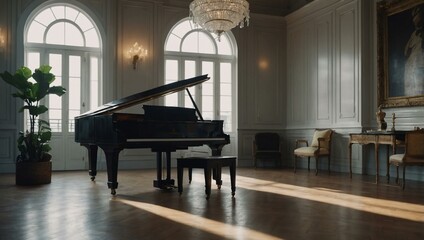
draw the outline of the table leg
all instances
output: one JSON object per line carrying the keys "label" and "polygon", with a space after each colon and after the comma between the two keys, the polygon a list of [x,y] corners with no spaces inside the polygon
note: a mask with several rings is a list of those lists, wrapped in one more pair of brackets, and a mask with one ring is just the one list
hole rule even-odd
{"label": "table leg", "polygon": [[378,183],[379,177],[379,153],[378,155],[379,144],[377,143],[375,143],[375,152],[376,168],[376,183]]}
{"label": "table leg", "polygon": [[[390,147],[391,146],[387,145],[387,149],[386,153],[387,151],[386,166],[386,171],[387,181],[389,184],[390,179],[389,166],[389,161]],[[393,154],[395,150],[393,148]],[[393,147],[395,146],[393,145],[392,145]]]}
{"label": "table leg", "polygon": [[349,166],[350,174],[350,178],[352,178],[352,143],[349,143]]}

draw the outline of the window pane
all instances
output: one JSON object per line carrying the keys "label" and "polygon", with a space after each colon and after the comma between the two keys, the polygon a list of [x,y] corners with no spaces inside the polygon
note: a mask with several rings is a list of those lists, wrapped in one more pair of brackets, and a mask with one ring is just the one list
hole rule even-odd
{"label": "window pane", "polygon": [[70,23],[65,23],[65,45],[74,46],[84,46],[84,40],[82,35],[80,31],[77,27]]}
{"label": "window pane", "polygon": [[198,51],[198,32],[193,32],[195,33],[192,33],[185,38],[183,43],[182,46],[182,51],[185,52],[190,52],[197,53]]}
{"label": "window pane", "polygon": [[43,38],[44,33],[46,29],[47,28],[43,26],[39,23],[34,21],[31,23],[26,36],[27,36],[27,40],[28,42],[39,43],[43,43],[44,39]]}
{"label": "window pane", "polygon": [[204,96],[203,94],[202,99],[202,111],[205,112],[213,112],[214,101],[213,100],[213,96]]}
{"label": "window pane", "polygon": [[27,64],[28,68],[32,71],[40,66],[40,53],[36,52],[28,52],[27,55]]}
{"label": "window pane", "polygon": [[211,78],[210,79],[202,83],[202,115],[207,116],[211,116],[206,119],[215,119],[214,114],[213,116],[214,110],[214,105],[215,107],[214,100],[214,63],[209,61],[203,61],[202,64],[202,74],[209,74],[207,75]]}
{"label": "window pane", "polygon": [[65,7],[65,18],[72,21],[75,21],[76,18],[79,13],[80,12],[70,7]]}
{"label": "window pane", "polygon": [[85,15],[80,13],[77,18],[75,22],[82,30],[84,32],[92,28],[93,28],[93,26],[91,22]]}
{"label": "window pane", "polygon": [[180,45],[181,39],[176,36],[171,34],[171,35],[168,36],[168,39],[166,43],[165,50],[168,51],[180,51]]}
{"label": "window pane", "polygon": [[62,123],[61,110],[53,109],[50,108],[48,114],[49,112],[49,121],[50,127],[53,133],[54,132],[61,132],[62,127]]}
{"label": "window pane", "polygon": [[[81,79],[79,78],[70,78],[69,81],[68,98],[69,96],[69,111],[73,111],[76,115],[72,117],[73,116],[69,116],[69,119],[71,119],[80,113],[81,99]],[[72,131],[70,127],[67,130]]]}
{"label": "window pane", "polygon": [[99,48],[100,46],[100,42],[99,35],[98,35],[96,30],[94,28],[84,33],[84,34],[86,42],[86,46],[88,47],[92,47]]}
{"label": "window pane", "polygon": [[226,34],[222,34],[224,35],[221,35],[221,41],[216,41],[216,42],[218,46],[218,54],[227,55],[232,55],[232,50],[231,45],[228,38]]}
{"label": "window pane", "polygon": [[[195,61],[189,60],[187,60],[183,63],[185,63],[185,68],[184,77],[185,79],[189,78],[197,76],[196,75],[196,65]],[[190,108],[194,107],[192,102],[188,95],[187,91],[184,91],[185,97],[185,102],[184,100],[185,107],[189,107]],[[194,100],[196,95],[195,86],[191,87],[190,86],[189,90]]]}
{"label": "window pane", "polygon": [[72,77],[80,77],[81,75],[81,57],[79,56],[70,56],[69,59],[69,76]]}
{"label": "window pane", "polygon": [[54,6],[56,7],[51,7],[52,10],[56,19],[63,19],[65,15],[65,7],[63,6]]}
{"label": "window pane", "polygon": [[[165,63],[165,83],[167,84],[178,81],[178,61],[176,60],[166,60]],[[166,95],[165,98],[165,105],[168,106],[178,106],[178,93],[172,93],[174,94]]]}
{"label": "window pane", "polygon": [[231,80],[232,78],[232,74],[231,63],[220,63],[220,94],[221,92],[220,101],[220,116],[221,120],[224,120],[224,131],[232,131],[232,84]]}
{"label": "window pane", "polygon": [[[52,68],[51,71],[56,77],[61,77],[62,75],[62,58],[61,54],[49,54],[49,64]],[[57,84],[57,78],[54,83],[56,86]]]}
{"label": "window pane", "polygon": [[52,12],[50,8],[46,9],[36,16],[35,20],[41,23],[42,25],[47,26],[51,23],[56,20],[55,17]]}
{"label": "window pane", "polygon": [[178,61],[176,60],[166,60],[165,71],[165,79],[167,84],[170,83],[174,82],[178,80]]}
{"label": "window pane", "polygon": [[46,41],[46,43],[53,44],[59,44],[63,45],[65,43],[64,38],[65,34],[64,27],[65,22],[61,22],[54,24],[49,30],[47,34]]}
{"label": "window pane", "polygon": [[100,105],[99,104],[99,93],[98,95],[99,89],[99,68],[98,66],[99,62],[97,57],[91,57],[90,60],[90,110],[95,108]]}
{"label": "window pane", "polygon": [[68,131],[73,133],[74,129],[74,117],[78,115],[81,111],[81,56],[69,56],[69,85],[67,93],[68,93],[69,105],[69,120]]}
{"label": "window pane", "polygon": [[189,20],[185,20],[187,21],[182,22],[179,24],[172,30],[172,34],[173,34],[179,37],[179,38],[183,38],[184,35],[191,30],[192,30],[192,28],[189,22]]}
{"label": "window pane", "polygon": [[213,43],[213,41],[210,37],[210,36],[203,32],[198,32],[199,36],[198,43],[199,41],[199,53],[215,54],[215,47]]}

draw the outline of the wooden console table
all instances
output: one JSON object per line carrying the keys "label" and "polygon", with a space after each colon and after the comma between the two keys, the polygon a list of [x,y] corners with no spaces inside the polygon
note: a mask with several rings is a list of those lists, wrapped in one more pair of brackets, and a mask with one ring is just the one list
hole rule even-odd
{"label": "wooden console table", "polygon": [[356,133],[351,133],[349,143],[349,160],[350,174],[350,178],[352,178],[352,144],[359,144],[363,145],[370,144],[374,144],[375,148],[376,173],[376,183],[378,183],[379,175],[379,158],[378,149],[380,144],[387,145],[386,175],[389,179],[389,147],[392,146],[392,151],[394,155],[396,152],[396,147],[404,145],[405,135],[407,131],[396,131],[392,132],[388,131],[370,131],[372,132]]}

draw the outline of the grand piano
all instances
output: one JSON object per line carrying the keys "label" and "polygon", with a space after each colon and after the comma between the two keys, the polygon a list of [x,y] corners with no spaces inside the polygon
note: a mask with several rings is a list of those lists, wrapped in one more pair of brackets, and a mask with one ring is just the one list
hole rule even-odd
{"label": "grand piano", "polygon": [[[224,146],[230,143],[229,136],[223,132],[223,120],[204,120],[188,89],[190,87],[202,83],[210,78],[206,75],[202,75],[193,78],[187,79],[164,85],[104,104],[98,108],[75,117],[75,141],[88,149],[89,163],[89,174],[93,182],[97,173],[97,154],[99,146],[104,151],[106,158],[108,181],[108,188],[111,189],[111,194],[115,196],[118,185],[117,179],[119,154],[122,149],[149,148],[156,153],[157,178],[153,183],[154,187],[162,189],[168,189],[173,187],[175,182],[171,177],[171,152],[181,149],[186,149],[191,146],[198,146],[205,145],[209,146],[214,156],[219,156]],[[189,108],[143,105],[144,114],[133,114],[116,112],[124,109],[165,95],[186,90],[192,101],[194,108]],[[166,157],[166,179],[162,179],[162,156],[164,152]]]}

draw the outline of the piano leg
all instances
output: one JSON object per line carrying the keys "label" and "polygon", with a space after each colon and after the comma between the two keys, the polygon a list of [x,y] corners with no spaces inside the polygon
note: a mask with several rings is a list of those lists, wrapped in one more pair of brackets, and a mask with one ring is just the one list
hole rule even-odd
{"label": "piano leg", "polygon": [[107,166],[108,181],[107,185],[111,190],[111,194],[114,195],[116,194],[116,190],[118,186],[117,177],[118,165],[118,161],[119,153],[122,149],[123,148],[109,147],[101,147],[105,153]]}
{"label": "piano leg", "polygon": [[171,189],[175,188],[175,183],[174,179],[171,179],[171,154],[170,152],[166,152],[167,164],[167,177],[166,179],[162,179],[162,152],[156,152],[157,168],[157,180],[154,180],[153,184],[155,188],[166,189]]}
{"label": "piano leg", "polygon": [[97,173],[97,158],[98,146],[96,145],[84,144],[80,144],[85,147],[86,147],[88,151],[89,163],[89,175],[91,176],[91,180],[94,181],[95,178]]}
{"label": "piano leg", "polygon": [[210,147],[212,156],[221,156],[222,148],[225,146],[223,145],[209,144],[208,146]]}

